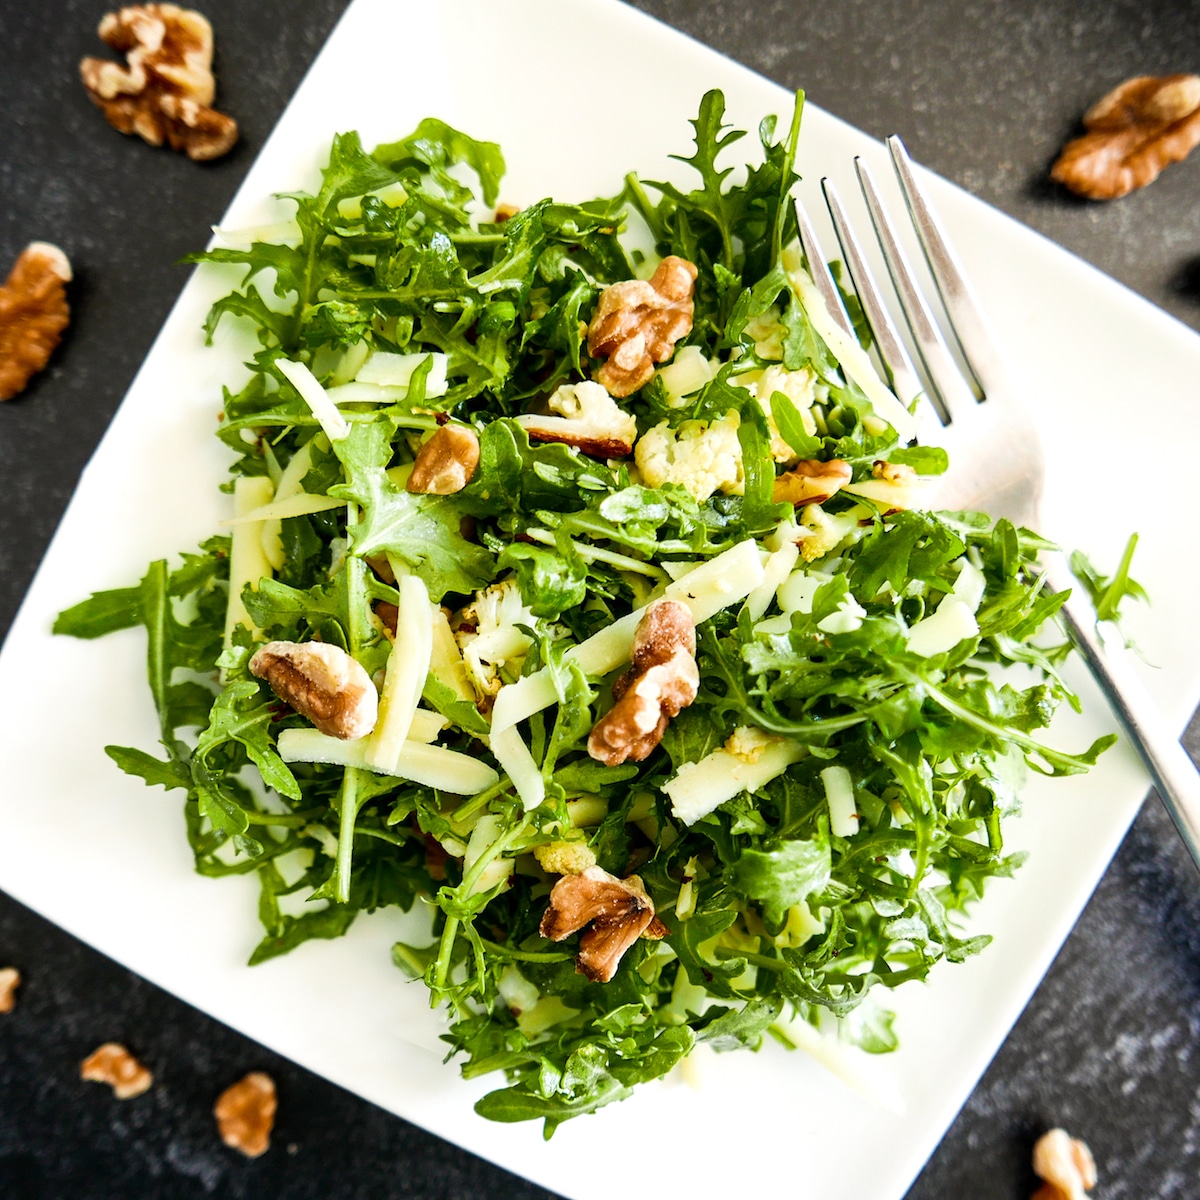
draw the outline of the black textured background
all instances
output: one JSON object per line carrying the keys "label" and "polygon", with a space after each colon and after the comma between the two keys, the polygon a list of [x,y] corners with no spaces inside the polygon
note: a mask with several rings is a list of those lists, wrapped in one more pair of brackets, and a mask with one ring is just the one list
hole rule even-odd
{"label": "black textured background", "polygon": [[[0,1198],[279,1197],[467,1198],[547,1196],[263,1050],[111,963],[0,894],[0,965],[16,964],[26,976],[14,1013],[0,1017]],[[0,631],[7,628],[84,465],[185,279],[175,260],[204,241],[343,7],[345,0],[205,0],[218,37],[219,104],[241,121],[243,139],[226,160],[203,166],[110,132],[77,83],[77,60],[100,49],[93,32],[105,5],[81,0],[0,1],[0,262],[8,263],[30,239],[59,242],[75,262],[74,323],[51,368],[19,399],[0,407]],[[1088,3],[1075,0],[637,0],[636,6],[789,87],[804,86],[813,101],[875,135],[901,131],[915,157],[1095,264],[1191,325],[1200,329],[1200,153],[1137,195],[1106,206],[1078,202],[1046,183],[1046,168],[1088,104],[1125,76],[1200,69],[1200,6],[1192,0]],[[1028,1151],[1036,1134],[1058,1122],[1090,1141],[1100,1166],[1100,1200],[1195,1200],[1200,1191],[1200,883],[1157,802],[1151,798],[1032,1004],[909,1195],[908,1200],[1013,1200],[1031,1195]],[[267,1069],[280,1084],[280,1110],[272,1151],[252,1163],[218,1145],[208,1111],[217,1092],[250,1068]],[[99,1041],[126,1038],[157,1074],[158,1085],[139,1101],[115,1102],[104,1088],[78,1082],[78,1063]],[[547,102],[578,83],[562,73],[547,76]],[[548,20],[570,12],[544,0]],[[604,80],[586,84],[601,106]]]}

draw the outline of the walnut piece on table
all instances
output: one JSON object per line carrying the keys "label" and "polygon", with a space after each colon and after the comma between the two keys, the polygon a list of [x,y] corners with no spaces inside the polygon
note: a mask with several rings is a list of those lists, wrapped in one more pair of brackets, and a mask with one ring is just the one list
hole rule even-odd
{"label": "walnut piece on table", "polygon": [[609,766],[645,759],[661,741],[669,721],[696,699],[699,683],[696,652],[695,624],[690,610],[679,601],[663,599],[648,606],[638,625],[633,638],[630,669],[615,681],[612,688],[615,704],[594,726],[587,743],[588,756]]}
{"label": "walnut piece on table", "polygon": [[1033,1171],[1046,1182],[1034,1195],[1033,1200],[1085,1200],[1085,1193],[1093,1188],[1097,1181],[1096,1166],[1089,1147],[1081,1140],[1073,1138],[1063,1129],[1055,1128],[1043,1135],[1033,1147]]}
{"label": "walnut piece on table", "polygon": [[218,1098],[213,1109],[221,1139],[225,1144],[249,1157],[258,1157],[268,1150],[277,1108],[277,1095],[275,1085],[270,1076],[262,1072],[251,1072],[223,1092]]}
{"label": "walnut piece on table", "polygon": [[117,1099],[133,1098],[147,1091],[153,1083],[153,1074],[143,1065],[122,1044],[111,1042],[100,1046],[81,1064],[80,1075],[83,1080],[110,1084]]}
{"label": "walnut piece on table", "polygon": [[15,967],[0,968],[0,1013],[8,1013],[14,1010],[15,1004],[15,994],[22,981],[20,973]]}
{"label": "walnut piece on table", "polygon": [[1183,160],[1200,141],[1200,75],[1179,74],[1162,77],[1140,76],[1125,81],[1092,106],[1084,116],[1085,134],[1067,144],[1051,170],[1051,178],[1078,194],[1094,200],[1116,199],[1151,183],[1167,165]]}
{"label": "walnut piece on table", "polygon": [[694,311],[693,288],[698,272],[693,263],[672,254],[663,259],[650,280],[630,280],[611,285],[602,292],[587,331],[587,347],[589,356],[606,358],[594,376],[614,397],[627,397],[642,387],[653,377],[655,364],[667,361],[673,355],[675,343],[691,331]]}
{"label": "walnut piece on table", "polygon": [[236,121],[211,107],[216,90],[212,69],[213,35],[211,25],[201,14],[170,4],[130,5],[103,17],[97,33],[106,44],[126,56],[126,64],[87,56],[80,63],[81,79],[93,103],[103,111],[110,125],[122,133],[136,134],[155,147],[165,143],[196,160],[210,160],[227,153],[239,137]]}
{"label": "walnut piece on table", "polygon": [[24,390],[33,375],[45,368],[69,322],[70,312],[64,285],[73,278],[70,263],[61,249],[46,242],[33,242],[19,255],[0,293],[0,401],[8,400]]}

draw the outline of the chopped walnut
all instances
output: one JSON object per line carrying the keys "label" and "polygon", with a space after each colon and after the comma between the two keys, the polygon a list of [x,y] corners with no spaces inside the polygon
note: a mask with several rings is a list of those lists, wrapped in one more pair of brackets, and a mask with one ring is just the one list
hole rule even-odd
{"label": "chopped walnut", "polygon": [[797,504],[824,503],[852,480],[852,470],[849,463],[843,460],[832,459],[827,461],[815,460],[800,460],[789,470],[776,478],[773,489],[772,502]]}
{"label": "chopped walnut", "polygon": [[597,722],[588,739],[588,755],[612,767],[628,760],[642,761],[659,745],[669,720],[694,701],[698,690],[699,678],[695,657],[695,626],[690,609],[676,600],[661,600],[649,606],[639,622],[633,638],[631,668],[614,682],[612,689],[615,702],[611,710]]}
{"label": "chopped walnut", "polygon": [[0,968],[0,1013],[8,1013],[12,1011],[15,1005],[15,994],[22,981],[20,973],[15,967]]}
{"label": "chopped walnut", "polygon": [[1090,108],[1082,120],[1087,133],[1067,144],[1052,168],[1050,177],[1078,194],[1094,200],[1116,199],[1152,182],[1167,165],[1183,160],[1200,141],[1200,76],[1180,74],[1163,77],[1140,76],[1125,81]]}
{"label": "chopped walnut", "polygon": [[251,1072],[223,1092],[216,1101],[213,1112],[218,1124],[219,1133],[225,1144],[249,1157],[258,1157],[267,1151],[277,1108],[277,1092],[272,1078],[263,1072]]}
{"label": "chopped walnut", "polygon": [[252,674],[265,680],[278,697],[311,721],[321,733],[344,740],[365,736],[374,728],[378,713],[378,694],[365,669],[345,651],[331,643],[273,641],[262,646],[250,660],[249,669]]}
{"label": "chopped walnut", "polygon": [[664,362],[671,357],[676,342],[692,330],[693,306],[692,294],[698,268],[686,260],[673,255],[663,258],[650,281],[630,280],[609,286],[602,293],[587,332],[588,355],[607,359],[594,376],[614,397],[625,397],[643,387],[654,375],[654,364]]}
{"label": "chopped walnut", "polygon": [[468,426],[447,424],[441,427],[420,447],[406,485],[408,492],[419,494],[450,495],[461,491],[471,481],[478,466],[480,454],[478,436]]}
{"label": "chopped walnut", "polygon": [[1035,1195],[1034,1200],[1084,1200],[1084,1193],[1091,1190],[1097,1182],[1095,1162],[1088,1146],[1081,1140],[1072,1138],[1064,1129],[1055,1128],[1042,1135],[1033,1148],[1033,1170],[1046,1183]]}
{"label": "chopped walnut", "polygon": [[612,979],[624,954],[640,936],[658,941],[668,930],[655,916],[653,905],[637,875],[620,880],[597,866],[591,866],[579,873],[564,875],[551,890],[549,906],[540,923],[540,934],[551,941],[561,941],[590,924],[590,928],[582,935],[576,962],[577,972],[596,982],[606,983]]}
{"label": "chopped walnut", "polygon": [[518,214],[520,210],[518,206],[508,203],[499,203],[494,211],[493,222],[499,224],[506,222]]}
{"label": "chopped walnut", "polygon": [[153,1074],[135,1058],[124,1046],[118,1043],[105,1043],[99,1047],[81,1064],[80,1073],[81,1079],[110,1084],[117,1099],[126,1099],[138,1096],[148,1090],[153,1082]]}
{"label": "chopped walnut", "polygon": [[87,56],[80,63],[80,75],[93,103],[103,111],[108,123],[122,133],[139,135],[151,145],[160,146],[165,140],[173,149],[185,151],[193,160],[210,160],[227,153],[238,138],[237,122],[211,108],[216,88],[211,68],[213,44],[212,26],[201,14],[170,4],[133,5],[103,16],[97,33],[106,44],[126,56],[126,64]]}
{"label": "chopped walnut", "polygon": [[73,276],[67,256],[57,247],[45,242],[33,242],[19,255],[0,293],[0,401],[8,400],[24,390],[33,375],[45,368],[70,320],[65,285]]}
{"label": "chopped walnut", "polygon": [[573,446],[589,456],[606,459],[626,457],[632,453],[637,436],[637,419],[619,407],[605,388],[596,382],[584,382],[559,386],[546,403],[551,415],[520,414],[515,419],[526,431],[532,441],[555,442]]}

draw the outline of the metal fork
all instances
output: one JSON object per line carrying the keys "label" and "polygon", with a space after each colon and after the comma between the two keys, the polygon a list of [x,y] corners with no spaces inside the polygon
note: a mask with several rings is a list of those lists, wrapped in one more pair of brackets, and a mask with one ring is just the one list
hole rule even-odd
{"label": "metal fork", "polygon": [[[940,509],[979,509],[1045,534],[1040,516],[1045,464],[1039,429],[1022,404],[1004,355],[914,172],[904,144],[894,135],[887,142],[906,206],[972,380],[962,371],[921,291],[869,169],[861,159],[854,160],[871,221],[906,322],[930,383],[927,389],[907,351],[832,183],[826,178],[822,187],[848,272],[869,323],[889,382],[906,408],[919,398],[919,441],[945,446],[952,462],[936,500]],[[1067,629],[1129,738],[1143,760],[1194,861],[1200,868],[1200,773],[1172,733],[1133,668],[1120,637],[1108,622],[1100,623],[1086,596],[1076,584],[1060,551],[1040,556],[1046,584],[1055,591],[1073,590],[1062,611]],[[852,326],[807,214],[796,204],[800,235],[809,269],[831,315],[851,337]]]}

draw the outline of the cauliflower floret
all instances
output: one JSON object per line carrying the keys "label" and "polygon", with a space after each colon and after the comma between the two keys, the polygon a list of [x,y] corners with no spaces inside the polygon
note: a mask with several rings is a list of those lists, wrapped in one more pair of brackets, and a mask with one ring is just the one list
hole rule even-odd
{"label": "cauliflower floret", "polygon": [[724,744],[724,749],[733,756],[747,763],[755,763],[767,748],[779,743],[781,739],[772,735],[757,727],[751,726],[737,726]]}
{"label": "cauliflower floret", "polygon": [[596,854],[583,840],[564,840],[536,846],[533,851],[535,857],[539,864],[546,872],[563,875],[580,874],[597,863]]}
{"label": "cauliflower floret", "polygon": [[538,622],[524,602],[515,579],[509,578],[495,583],[476,593],[475,600],[461,611],[454,636],[462,654],[469,680],[480,698],[496,695],[502,684],[498,671],[508,663],[517,669],[532,641],[517,625],[535,626]]}
{"label": "cauliflower floret", "polygon": [[784,332],[779,307],[772,307],[747,321],[744,330],[744,335],[754,340],[756,354],[760,359],[771,360],[781,360],[783,356],[783,338]]}
{"label": "cauliflower floret", "polygon": [[817,377],[806,368],[790,371],[777,363],[761,371],[748,371],[734,378],[734,382],[752,393],[761,405],[767,420],[771,436],[771,452],[775,463],[790,464],[798,460],[798,455],[780,435],[771,410],[771,396],[779,391],[793,402],[806,434],[813,437],[818,430],[810,409],[817,398]]}
{"label": "cauliflower floret", "polygon": [[800,544],[801,557],[807,562],[812,562],[822,557],[841,543],[846,538],[859,532],[858,519],[864,513],[856,507],[844,512],[831,515],[825,512],[820,505],[814,503],[804,507],[801,517],[801,527],[808,532]]}
{"label": "cauliflower floret", "polygon": [[690,420],[674,429],[665,421],[650,429],[638,440],[635,451],[636,463],[646,484],[655,488],[672,482],[684,486],[698,502],[703,502],[719,490],[727,494],[742,494],[745,486],[740,443],[736,434],[741,420],[737,411],[731,411],[718,421]]}
{"label": "cauliflower floret", "polygon": [[595,457],[610,458],[625,457],[632,451],[637,434],[637,420],[618,406],[609,393],[601,384],[586,381],[575,384],[563,384],[549,397],[548,408],[560,416],[546,416],[535,414],[523,414],[514,418],[527,432],[532,440],[565,443]]}

